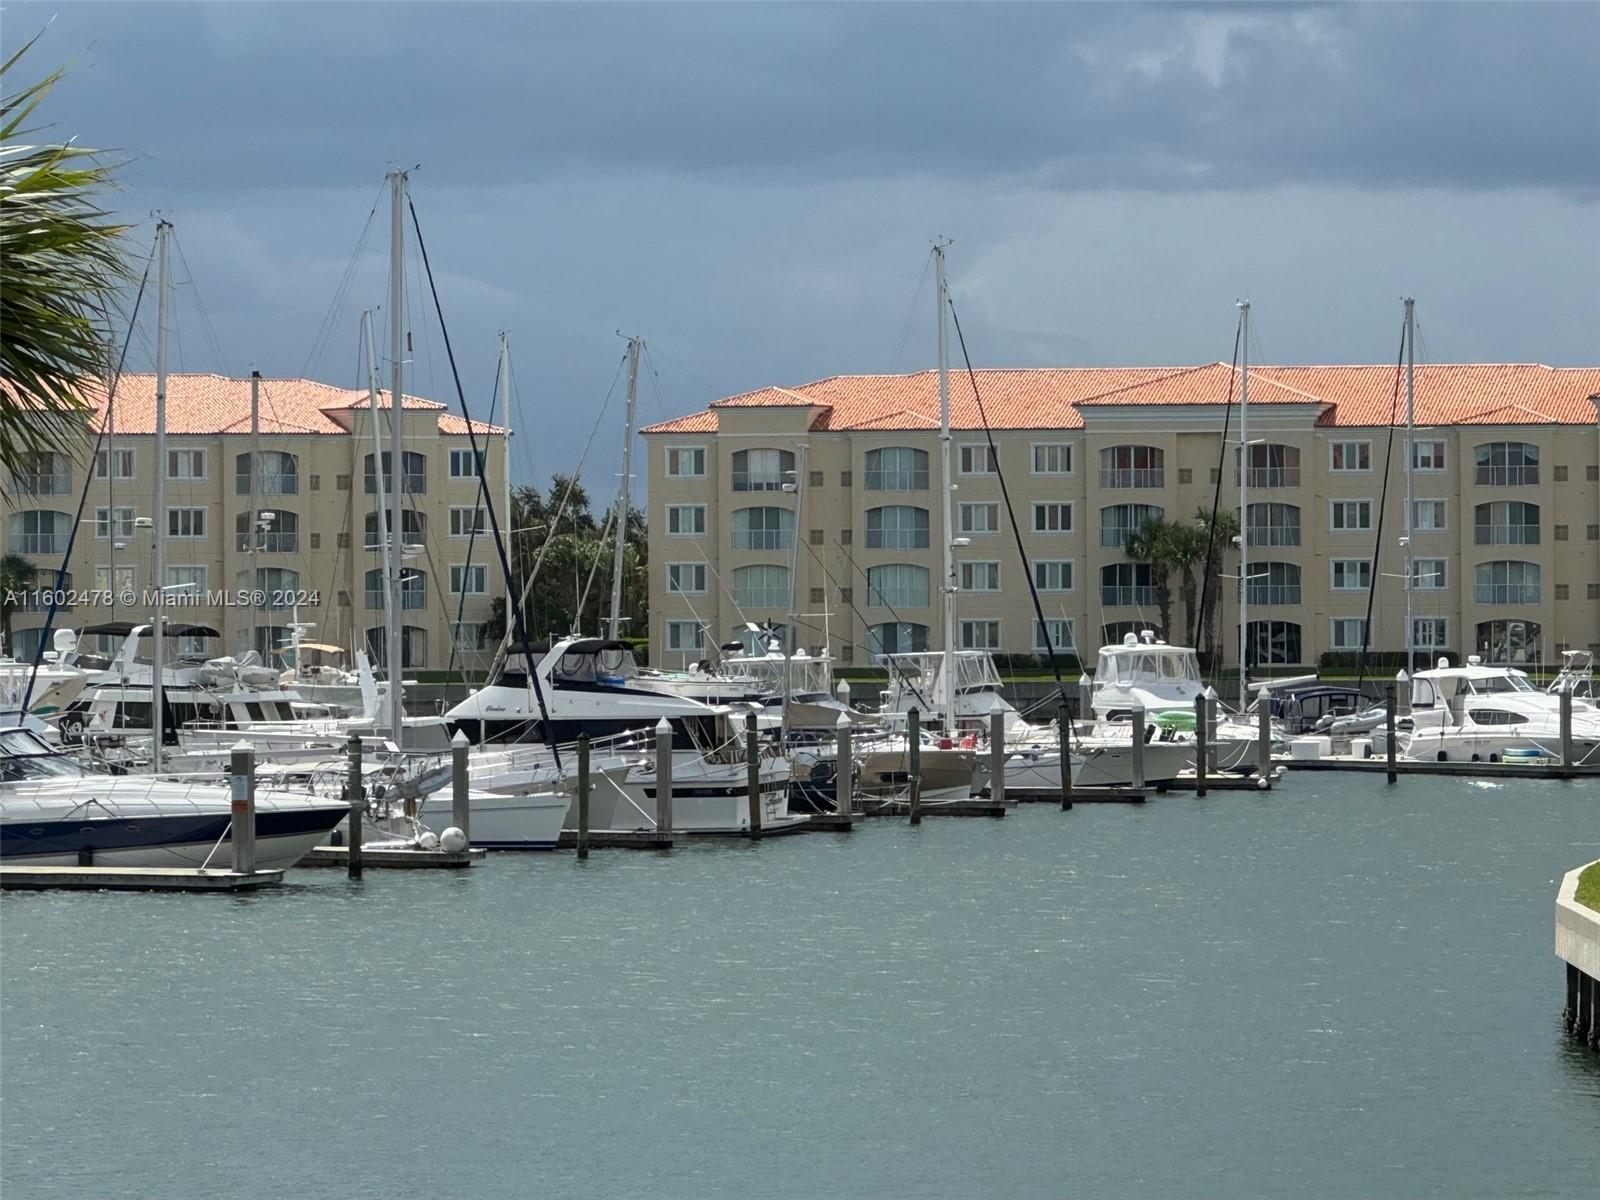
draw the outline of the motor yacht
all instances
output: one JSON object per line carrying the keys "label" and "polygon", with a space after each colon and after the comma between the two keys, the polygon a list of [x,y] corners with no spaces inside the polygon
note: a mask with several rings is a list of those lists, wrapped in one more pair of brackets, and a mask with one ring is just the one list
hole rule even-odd
{"label": "motor yacht", "polygon": [[[1398,722],[1401,757],[1416,761],[1463,762],[1496,762],[1529,754],[1556,759],[1561,755],[1560,696],[1535,688],[1524,671],[1507,666],[1487,666],[1474,654],[1464,665],[1453,667],[1441,657],[1435,670],[1419,671],[1411,680],[1411,710],[1408,719]],[[1586,765],[1600,764],[1600,710],[1574,702],[1571,732],[1574,762]]]}

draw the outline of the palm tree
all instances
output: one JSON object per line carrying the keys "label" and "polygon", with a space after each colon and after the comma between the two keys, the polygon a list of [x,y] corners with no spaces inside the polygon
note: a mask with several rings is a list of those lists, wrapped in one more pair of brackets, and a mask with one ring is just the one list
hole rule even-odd
{"label": "palm tree", "polygon": [[1138,529],[1128,536],[1124,548],[1127,557],[1137,562],[1144,562],[1150,567],[1159,611],[1162,637],[1171,638],[1171,573],[1175,564],[1172,552],[1171,534],[1173,527],[1161,517],[1146,517]]}
{"label": "palm tree", "polygon": [[1216,615],[1222,587],[1222,569],[1226,554],[1241,531],[1237,512],[1230,509],[1213,510],[1202,507],[1196,512],[1196,520],[1204,540],[1210,544],[1210,555],[1203,566],[1210,583],[1205,589],[1204,610],[1201,614],[1201,623],[1209,660],[1215,663],[1218,649],[1217,642]]}
{"label": "palm tree", "polygon": [[28,559],[18,554],[9,553],[0,558],[0,641],[9,652],[12,647],[12,614],[20,608],[23,594],[35,586],[38,568]]}
{"label": "palm tree", "polygon": [[0,469],[18,470],[36,453],[82,439],[87,431],[84,383],[98,378],[106,366],[104,336],[112,296],[128,275],[119,247],[125,226],[113,222],[97,198],[111,184],[111,167],[97,160],[96,152],[70,143],[23,144],[36,129],[23,126],[63,73],[65,68],[7,95],[14,69],[32,40],[0,65],[0,263],[4,263],[5,283],[0,296],[0,436]]}
{"label": "palm tree", "polygon": [[1174,522],[1168,528],[1166,540],[1169,561],[1179,574],[1179,591],[1185,610],[1185,631],[1184,644],[1191,647],[1196,645],[1197,627],[1199,623],[1199,594],[1197,568],[1201,567],[1206,555],[1208,530],[1199,524]]}

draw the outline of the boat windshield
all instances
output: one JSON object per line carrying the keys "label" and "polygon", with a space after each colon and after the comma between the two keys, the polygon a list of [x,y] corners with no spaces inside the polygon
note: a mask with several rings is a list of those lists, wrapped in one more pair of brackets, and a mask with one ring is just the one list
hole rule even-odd
{"label": "boat windshield", "polygon": [[1531,692],[1535,690],[1523,675],[1507,674],[1468,680],[1468,689],[1472,694],[1485,695],[1514,692]]}
{"label": "boat windshield", "polygon": [[1199,682],[1198,662],[1192,652],[1176,652],[1152,649],[1119,653],[1102,653],[1100,674],[1121,684],[1167,682]]}
{"label": "boat windshield", "polygon": [[32,734],[22,730],[0,731],[0,782],[67,777],[82,777],[85,773],[75,762],[55,754]]}

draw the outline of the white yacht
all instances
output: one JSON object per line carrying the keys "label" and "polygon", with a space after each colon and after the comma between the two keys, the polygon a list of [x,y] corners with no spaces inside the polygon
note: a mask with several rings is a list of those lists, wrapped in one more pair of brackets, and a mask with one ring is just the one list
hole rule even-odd
{"label": "white yacht", "polygon": [[76,637],[70,630],[57,630],[53,638],[53,649],[45,651],[36,671],[33,663],[9,657],[0,645],[0,713],[19,714],[26,699],[29,713],[42,717],[61,711],[74,700],[89,678],[89,672],[75,663]]}
{"label": "white yacht", "polygon": [[[1441,657],[1436,669],[1418,672],[1411,681],[1411,710],[1409,718],[1400,722],[1400,752],[1404,758],[1417,761],[1494,762],[1533,755],[1558,759],[1561,752],[1559,695],[1536,689],[1524,672],[1507,666],[1487,666],[1474,654],[1463,666],[1452,667]],[[1584,765],[1600,764],[1600,711],[1574,697],[1571,731],[1575,763]]]}

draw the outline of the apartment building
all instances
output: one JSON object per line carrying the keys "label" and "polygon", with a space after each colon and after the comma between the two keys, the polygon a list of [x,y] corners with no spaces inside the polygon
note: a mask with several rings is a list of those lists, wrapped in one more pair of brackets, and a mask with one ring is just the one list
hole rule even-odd
{"label": "apartment building", "polygon": [[[168,377],[166,463],[155,463],[155,376],[123,375],[109,412],[104,391],[90,395],[93,425],[82,444],[43,454],[8,483],[0,549],[26,557],[38,568],[37,585],[49,589],[71,546],[62,589],[74,604],[58,613],[56,626],[79,630],[107,623],[149,621],[152,595],[163,586],[171,619],[216,630],[221,639],[183,638],[183,653],[269,652],[289,642],[291,620],[314,625],[305,640],[352,648],[365,644],[381,665],[386,641],[380,529],[385,529],[374,461],[381,461],[386,490],[397,481],[404,487],[402,608],[404,664],[411,669],[444,669],[451,659],[452,639],[472,666],[481,654],[491,594],[502,594],[466,421],[430,400],[406,396],[403,461],[397,476],[390,460],[389,394],[380,396],[379,459],[367,394],[303,379],[260,379],[256,436],[252,438],[252,380],[186,373]],[[478,422],[474,426],[491,497],[502,506],[507,494],[507,430]],[[12,615],[13,654],[32,656],[50,605],[29,596]],[[153,580],[155,522],[165,531],[165,579]],[[153,512],[156,470],[166,471],[165,513]]]}
{"label": "apartment building", "polygon": [[[1184,604],[1174,597],[1171,630],[1161,630],[1150,566],[1125,555],[1126,535],[1150,515],[1186,520],[1214,503],[1238,511],[1240,380],[1226,363],[1188,368],[985,370],[975,380],[995,449],[991,455],[971,380],[951,373],[953,528],[944,527],[936,373],[832,378],[794,388],[769,388],[716,401],[707,410],[648,427],[652,643],[666,665],[699,657],[710,640],[748,639],[747,625],[794,626],[797,643],[861,665],[877,653],[942,647],[942,541],[956,545],[956,632],[960,646],[1034,655],[1045,647],[1001,494],[1001,467],[1054,643],[1087,656],[1130,631],[1151,628],[1176,641],[1185,635]],[[1560,649],[1600,646],[1600,369],[1554,369],[1539,365],[1433,365],[1416,369],[1413,437],[1407,438],[1405,385],[1393,366],[1252,367],[1247,416],[1248,643],[1251,667],[1314,667],[1326,651],[1359,650],[1374,578],[1369,645],[1383,652],[1415,648],[1420,663],[1445,652],[1523,663],[1559,661]],[[1238,661],[1239,550],[1231,548],[1222,572],[1218,637],[1229,665]],[[1410,543],[1412,620],[1406,630],[1405,554]]]}

